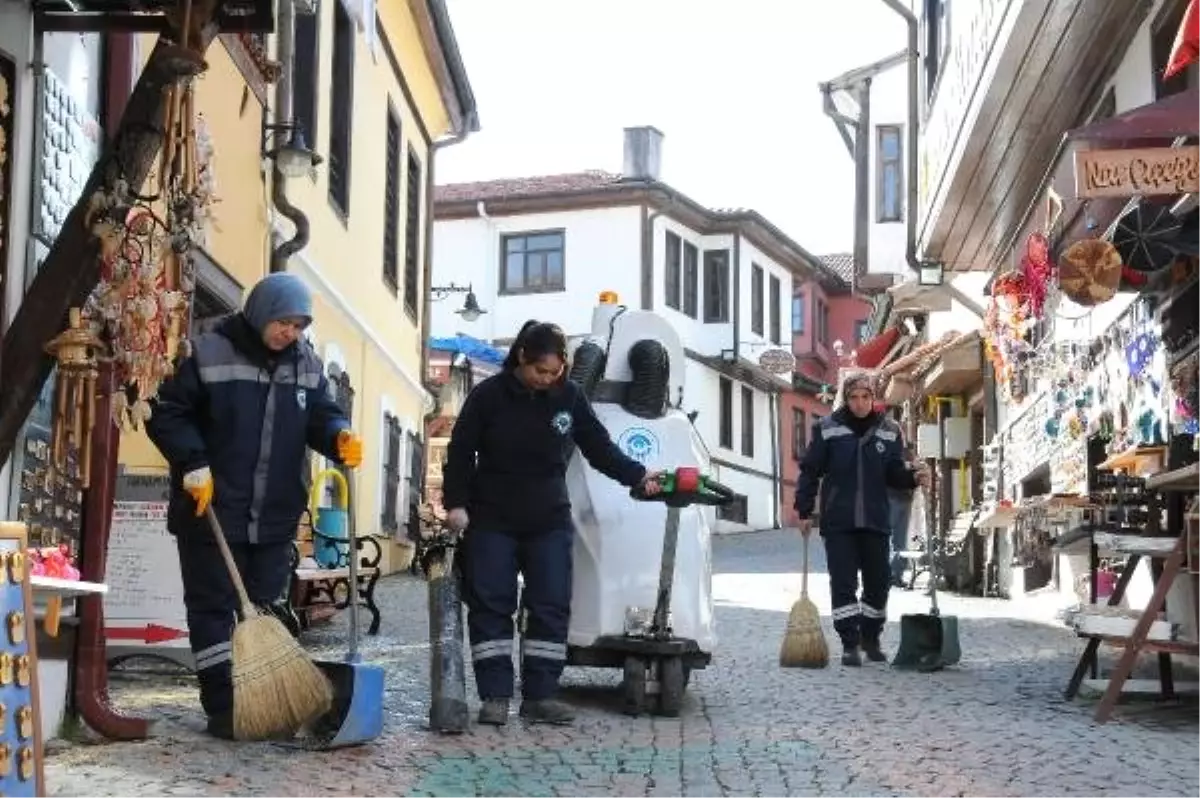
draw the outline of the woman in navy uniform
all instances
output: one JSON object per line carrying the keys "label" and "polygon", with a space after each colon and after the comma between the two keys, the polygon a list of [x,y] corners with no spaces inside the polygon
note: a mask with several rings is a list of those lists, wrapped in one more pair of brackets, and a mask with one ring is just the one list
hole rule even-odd
{"label": "woman in navy uniform", "polygon": [[[831,591],[832,619],[843,646],[842,663],[847,666],[861,666],[863,651],[871,661],[886,662],[880,643],[891,579],[889,553],[892,522],[888,489],[905,490],[928,486],[929,474],[923,464],[911,469],[904,461],[900,426],[874,407],[874,384],[866,374],[851,374],[842,385],[843,407],[813,425],[810,444],[801,462],[795,504],[802,534],[808,535],[819,489],[821,501],[820,532],[825,544]],[[861,600],[858,593],[859,572],[863,575]]]}
{"label": "woman in navy uniform", "polygon": [[479,723],[502,726],[507,721],[514,684],[512,653],[514,630],[513,617],[518,607],[518,573],[524,577],[527,624],[523,646],[521,716],[534,723],[570,723],[574,717],[569,708],[554,698],[565,662],[572,586],[572,551],[574,535],[566,477],[567,466],[576,444],[588,462],[600,472],[627,487],[641,486],[651,496],[660,490],[656,475],[620,451],[595,415],[583,391],[564,377],[567,361],[567,342],[562,330],[555,325],[530,321],[520,330],[500,373],[481,382],[468,396],[455,423],[445,463],[443,504],[450,527],[458,532],[469,528],[464,540],[464,595],[477,691],[482,701]]}
{"label": "woman in navy uniform", "polygon": [[172,487],[167,528],[177,539],[190,640],[210,735],[232,739],[231,637],[238,602],[223,560],[204,516],[210,504],[222,527],[251,600],[269,610],[281,599],[290,575],[291,553],[299,519],[308,501],[304,471],[307,466],[306,447],[352,469],[362,462],[362,442],[351,432],[348,419],[330,397],[322,363],[301,333],[312,321],[312,300],[306,285],[294,275],[275,272],[253,287],[241,312],[224,319],[216,329],[194,339],[190,356],[181,361],[174,375],[162,384],[146,430],[170,466]]}

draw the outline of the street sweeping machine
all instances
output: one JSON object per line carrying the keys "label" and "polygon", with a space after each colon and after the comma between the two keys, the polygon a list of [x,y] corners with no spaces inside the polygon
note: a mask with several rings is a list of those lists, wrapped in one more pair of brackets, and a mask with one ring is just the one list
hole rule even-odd
{"label": "street sweeping machine", "polygon": [[568,665],[622,668],[625,711],[634,715],[649,711],[668,716],[677,716],[691,672],[708,666],[716,643],[711,582],[711,538],[715,506],[734,500],[733,492],[703,476],[710,466],[709,454],[682,405],[685,357],[679,335],[664,318],[652,312],[626,309],[608,292],[594,309],[591,334],[574,342],[570,378],[581,386],[619,449],[651,470],[667,470],[662,493],[651,498],[632,493],[589,467],[578,450],[572,457],[567,476],[576,527],[572,605],[568,641]]}

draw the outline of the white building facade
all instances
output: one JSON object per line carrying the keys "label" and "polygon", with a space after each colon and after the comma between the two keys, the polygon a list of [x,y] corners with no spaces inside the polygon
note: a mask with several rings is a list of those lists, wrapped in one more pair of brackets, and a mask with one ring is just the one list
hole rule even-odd
{"label": "white building facade", "polygon": [[[722,513],[719,531],[776,528],[782,516],[778,498],[782,467],[778,394],[791,390],[791,372],[772,373],[757,363],[765,351],[791,352],[790,309],[794,283],[808,278],[818,267],[817,259],[753,211],[710,211],[658,181],[656,163],[662,135],[650,127],[626,130],[626,176],[592,173],[438,187],[435,203],[433,285],[434,299],[430,331],[435,338],[463,334],[501,345],[509,343],[527,319],[556,322],[571,336],[589,333],[593,309],[602,292],[615,292],[621,304],[660,313],[677,327],[688,356],[682,409],[697,413],[694,421],[716,464],[716,478],[747,497],[745,503]],[[465,322],[457,296],[468,286],[485,314],[472,322]]]}

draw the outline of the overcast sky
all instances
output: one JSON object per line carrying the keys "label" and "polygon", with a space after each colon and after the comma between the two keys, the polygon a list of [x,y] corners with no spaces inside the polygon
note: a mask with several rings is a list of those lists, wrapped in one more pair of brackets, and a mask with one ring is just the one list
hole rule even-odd
{"label": "overcast sky", "polygon": [[650,123],[664,132],[662,179],[700,202],[713,207],[746,207],[758,210],[808,249],[819,254],[850,250],[852,243],[853,164],[831,121],[822,112],[818,83],[903,49],[907,32],[901,19],[878,0],[447,0],[451,17],[479,108],[483,131],[439,155],[437,181],[442,183],[598,169],[621,172],[623,127]]}

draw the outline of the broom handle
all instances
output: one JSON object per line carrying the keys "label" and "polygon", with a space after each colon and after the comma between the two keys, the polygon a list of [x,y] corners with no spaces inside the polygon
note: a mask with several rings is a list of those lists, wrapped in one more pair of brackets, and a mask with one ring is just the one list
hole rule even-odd
{"label": "broom handle", "polygon": [[349,592],[349,620],[348,661],[356,662],[358,657],[359,607],[359,595],[358,574],[359,562],[358,541],[355,518],[356,514],[354,485],[355,476],[346,466],[338,466],[346,481],[347,490],[346,513],[346,528],[348,543],[348,563],[350,587]]}
{"label": "broom handle", "polygon": [[806,598],[808,594],[809,550],[809,537],[812,532],[802,535],[803,543],[803,562],[802,585],[802,591],[801,595]]}
{"label": "broom handle", "polygon": [[205,513],[210,527],[226,565],[232,583],[237,593],[242,609],[243,619],[253,616],[255,611],[243,582],[238,568],[218,520],[210,504]]}
{"label": "broom handle", "polygon": [[929,570],[931,608],[930,614],[937,617],[939,613],[937,601],[937,559],[934,553],[934,537],[937,533],[936,523],[940,523],[940,517],[935,524],[933,512],[935,505],[940,497],[936,492],[936,484],[933,477],[933,470],[931,469],[930,487],[926,492],[926,503],[927,555]]}

